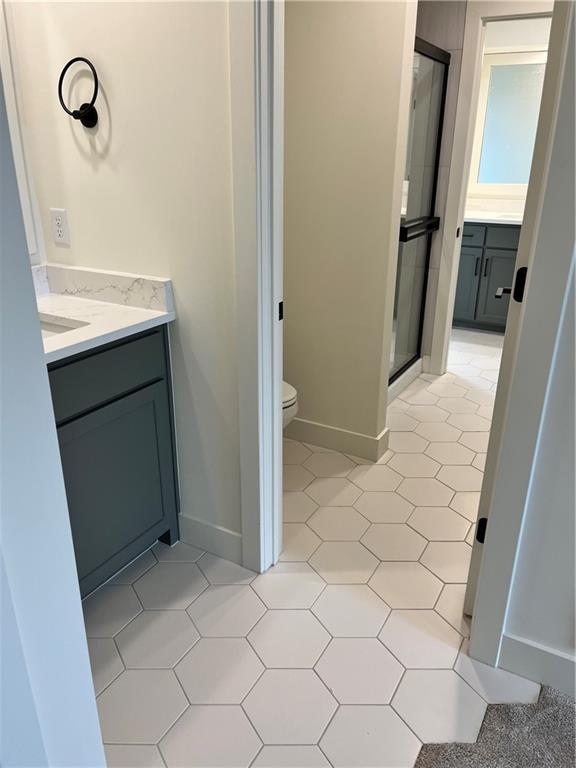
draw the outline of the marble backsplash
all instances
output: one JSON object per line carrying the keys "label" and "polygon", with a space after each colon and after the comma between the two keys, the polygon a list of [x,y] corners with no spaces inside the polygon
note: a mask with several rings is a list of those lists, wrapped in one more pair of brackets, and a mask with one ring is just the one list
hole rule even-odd
{"label": "marble backsplash", "polygon": [[45,264],[32,267],[35,290],[38,297],[50,294],[57,294],[165,312],[174,313],[174,303],[171,279],[167,278],[135,275],[126,273],[56,264]]}

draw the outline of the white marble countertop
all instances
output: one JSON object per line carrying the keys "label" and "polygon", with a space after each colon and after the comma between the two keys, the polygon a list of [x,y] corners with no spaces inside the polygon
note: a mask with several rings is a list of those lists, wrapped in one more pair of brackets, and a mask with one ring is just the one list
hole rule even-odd
{"label": "white marble countertop", "polygon": [[515,213],[505,213],[490,211],[481,211],[467,210],[465,213],[464,220],[473,223],[503,224],[518,225],[522,225],[522,215]]}
{"label": "white marble countertop", "polygon": [[171,321],[175,319],[171,281],[165,278],[147,277],[49,264],[33,268],[37,302],[41,323],[46,362],[50,363]]}

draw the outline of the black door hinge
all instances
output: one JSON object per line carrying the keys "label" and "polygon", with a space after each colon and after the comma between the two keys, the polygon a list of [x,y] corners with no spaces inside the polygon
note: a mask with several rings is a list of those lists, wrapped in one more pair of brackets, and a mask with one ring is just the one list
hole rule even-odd
{"label": "black door hinge", "polygon": [[477,524],[476,533],[476,540],[480,543],[484,544],[487,525],[487,517],[483,517],[478,520]]}
{"label": "black door hinge", "polygon": [[280,321],[282,321],[284,316],[284,312],[283,301],[280,301],[278,307],[278,316]]}
{"label": "black door hinge", "polygon": [[512,296],[516,302],[520,303],[523,301],[524,293],[525,286],[527,277],[527,267],[520,267],[516,272],[515,279]]}

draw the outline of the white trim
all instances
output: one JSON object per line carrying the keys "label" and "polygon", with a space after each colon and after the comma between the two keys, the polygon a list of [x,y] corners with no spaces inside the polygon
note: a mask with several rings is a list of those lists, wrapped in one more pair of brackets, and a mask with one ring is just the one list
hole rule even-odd
{"label": "white trim", "polygon": [[526,638],[506,633],[503,638],[499,666],[504,669],[514,673],[553,687],[575,697],[576,659],[574,655],[537,643]]}
{"label": "white trim", "polygon": [[10,43],[9,26],[7,17],[8,7],[3,0],[0,0],[0,71],[2,79],[7,116],[17,181],[28,250],[30,261],[35,265],[46,263],[46,255],[40,213],[25,148],[20,110],[17,97],[17,69],[15,65],[14,56]]}
{"label": "white trim", "polygon": [[459,264],[461,240],[455,236],[458,229],[462,230],[463,226],[479,90],[486,20],[536,17],[550,15],[553,3],[548,0],[526,0],[522,2],[511,0],[470,0],[467,5],[456,117],[448,180],[446,210],[443,229],[446,241],[439,267],[437,299],[431,322],[431,339],[428,371],[435,374],[446,372]]}
{"label": "white trim", "polygon": [[[547,51],[515,52],[483,54],[477,116],[475,125],[468,190],[468,198],[479,198],[483,199],[492,197],[510,199],[518,199],[525,200],[529,184],[480,183],[478,180],[484,136],[485,123],[488,101],[492,67],[496,66],[535,63],[545,63],[547,59]],[[471,203],[469,207],[474,208]]]}
{"label": "white trim", "polygon": [[195,547],[236,563],[243,564],[243,543],[241,534],[226,528],[195,518],[180,514],[179,519],[180,540]]}
{"label": "white trim", "polygon": [[298,418],[295,418],[286,428],[285,433],[286,437],[311,444],[325,447],[372,461],[378,461],[384,454],[388,447],[389,431],[387,427],[376,437]]}
{"label": "white trim", "polygon": [[[238,331],[238,366],[242,547],[242,564],[261,573],[276,562],[281,551],[282,481],[282,326],[277,310],[282,297],[283,97],[283,3],[255,0],[251,3],[231,3],[229,8],[231,55],[231,88],[236,274],[236,308]],[[251,115],[246,114],[246,98],[255,107]],[[244,58],[251,50],[254,56],[249,63]],[[256,222],[255,229],[246,222]]]}
{"label": "white trim", "polygon": [[423,358],[419,358],[416,362],[392,383],[388,388],[388,405],[397,397],[415,380],[420,376],[424,369],[424,362]]}
{"label": "white trim", "polygon": [[566,159],[573,150],[573,4],[557,3],[552,22],[551,40],[526,208],[526,215],[518,249],[517,266],[528,266],[528,278],[523,305],[511,300],[480,505],[479,516],[489,518],[484,546],[474,543],[470,575],[479,570],[477,595],[473,578],[469,580],[466,597],[466,613],[475,599],[470,649],[471,656],[491,665],[498,665],[510,599],[525,510],[528,504],[549,386],[550,372],[553,366],[574,256],[573,228],[574,182],[572,174],[566,172]]}

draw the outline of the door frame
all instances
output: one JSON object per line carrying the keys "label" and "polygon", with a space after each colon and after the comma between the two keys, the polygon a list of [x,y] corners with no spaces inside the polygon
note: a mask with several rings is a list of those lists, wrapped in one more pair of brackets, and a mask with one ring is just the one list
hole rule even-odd
{"label": "door frame", "polygon": [[423,361],[424,371],[435,374],[442,374],[446,372],[457,282],[461,241],[458,233],[462,233],[480,91],[485,30],[485,22],[501,19],[548,17],[552,14],[553,1],[545,0],[469,0],[466,11],[462,57],[454,133],[446,195],[446,212],[444,217],[443,238],[451,243],[441,254],[436,299],[436,304],[426,319],[426,336],[430,338],[429,350]]}
{"label": "door frame", "polygon": [[[532,481],[557,345],[558,334],[566,307],[566,287],[574,277],[574,251],[558,224],[573,218],[573,189],[570,197],[570,174],[564,169],[567,141],[573,141],[573,133],[566,130],[573,105],[574,8],[571,3],[557,3],[552,21],[551,40],[535,148],[526,204],[526,226],[522,227],[516,266],[529,268],[525,303],[511,301],[480,504],[479,516],[489,517],[484,547],[475,541],[466,598],[468,609],[474,604],[470,654],[495,667],[502,661],[509,667],[512,658],[502,659],[507,617],[514,582],[515,566],[520,546],[524,515],[530,499]],[[537,663],[543,671],[545,664],[537,657],[547,653],[544,648],[531,648],[532,670]],[[547,669],[551,663],[562,666],[564,662],[547,660]],[[478,573],[477,589],[474,583]]]}

